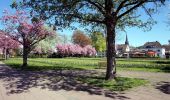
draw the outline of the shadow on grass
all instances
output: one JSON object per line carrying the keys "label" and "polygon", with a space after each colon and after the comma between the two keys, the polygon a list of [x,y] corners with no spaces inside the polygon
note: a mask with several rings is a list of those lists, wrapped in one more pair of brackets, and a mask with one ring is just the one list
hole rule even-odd
{"label": "shadow on grass", "polygon": [[170,61],[157,61],[154,63],[159,64],[169,64],[170,66]]}
{"label": "shadow on grass", "polygon": [[164,93],[166,94],[170,94],[170,82],[160,82],[156,85],[156,89],[158,89]]}
{"label": "shadow on grass", "polygon": [[0,58],[0,61],[4,61],[6,59]]}
{"label": "shadow on grass", "polygon": [[[40,66],[36,65],[27,65],[29,66],[24,69],[26,71],[40,71],[55,70],[86,70],[83,68],[77,68],[79,67],[75,68],[77,67],[67,66],[61,66],[61,64],[53,64],[52,66],[48,66],[42,65],[43,66],[39,65]],[[9,64],[7,65],[11,67],[12,68],[16,68],[14,69],[20,70],[21,68],[21,64],[16,64],[18,63],[15,64],[11,63],[13,64]]]}
{"label": "shadow on grass", "polygon": [[[95,71],[89,70],[65,70],[57,69],[59,70],[40,71],[21,71],[23,70],[9,68],[2,64],[0,66],[0,78],[3,82],[5,89],[6,87],[7,93],[8,94],[16,94],[26,92],[30,91],[28,90],[34,87],[39,87],[43,89],[49,89],[53,91],[65,90],[68,91],[74,90],[77,91],[84,91],[89,93],[90,94],[100,95],[104,95],[111,98],[124,99],[131,99],[120,94],[107,90],[101,89],[101,88],[88,85],[79,81],[77,81],[77,78],[86,78],[84,77],[96,78],[99,73]],[[95,77],[92,77],[93,76]]]}
{"label": "shadow on grass", "polygon": [[166,73],[170,73],[170,65],[166,66],[163,67],[159,69],[161,70],[161,71]]}

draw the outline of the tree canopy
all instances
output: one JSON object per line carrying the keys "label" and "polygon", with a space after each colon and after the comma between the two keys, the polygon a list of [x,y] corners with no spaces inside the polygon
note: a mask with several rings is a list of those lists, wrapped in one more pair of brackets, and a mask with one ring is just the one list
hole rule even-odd
{"label": "tree canopy", "polygon": [[5,34],[7,33],[1,30],[0,31],[0,48],[3,49],[3,48],[8,49],[14,49],[18,48],[20,44],[19,43],[19,42],[12,39],[8,36]]}
{"label": "tree canopy", "polygon": [[[40,48],[42,50],[38,50],[41,51],[43,53],[47,53],[53,51],[54,53],[57,42],[59,42],[59,38],[57,33],[55,31],[54,34],[51,36],[49,36],[44,39],[38,43],[36,44],[36,48]],[[49,27],[45,27],[49,30],[53,30]]]}
{"label": "tree canopy", "polygon": [[[77,22],[81,23],[82,26],[93,26],[90,28],[95,28],[99,29],[99,27],[105,27],[104,25],[106,22],[106,15],[110,13],[110,17],[115,15],[117,20],[117,24],[115,28],[123,30],[127,26],[137,26],[141,28],[142,27],[149,29],[152,28],[149,26],[152,26],[155,22],[151,16],[151,15],[157,11],[157,7],[158,7],[167,0],[23,0],[23,2],[18,3],[14,2],[11,6],[15,8],[19,6],[25,7],[29,7],[33,8],[30,14],[34,16],[34,17],[38,17],[45,20],[49,20],[46,22],[50,24],[50,25],[54,25],[58,26],[55,28],[60,29],[69,26],[69,27],[73,27],[75,26],[71,23]],[[142,14],[144,13],[138,13],[139,10],[143,10],[149,16],[147,20],[142,21],[140,16],[144,15]],[[105,3],[110,3],[111,8],[111,12],[107,12],[107,4]]]}
{"label": "tree canopy", "polygon": [[106,50],[106,39],[102,33],[100,32],[94,32],[90,34],[90,37],[92,41],[92,45],[95,47],[96,51],[102,52]]}
{"label": "tree canopy", "polygon": [[91,39],[81,31],[79,30],[75,30],[77,31],[74,31],[72,38],[72,42],[75,44],[77,44],[81,46],[82,47],[84,47],[88,45],[91,45]]}

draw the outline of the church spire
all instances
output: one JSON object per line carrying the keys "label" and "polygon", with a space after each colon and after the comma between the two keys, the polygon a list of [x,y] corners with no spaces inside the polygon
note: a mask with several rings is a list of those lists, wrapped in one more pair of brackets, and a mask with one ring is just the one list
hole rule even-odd
{"label": "church spire", "polygon": [[125,45],[129,45],[129,43],[128,38],[126,33],[126,38]]}

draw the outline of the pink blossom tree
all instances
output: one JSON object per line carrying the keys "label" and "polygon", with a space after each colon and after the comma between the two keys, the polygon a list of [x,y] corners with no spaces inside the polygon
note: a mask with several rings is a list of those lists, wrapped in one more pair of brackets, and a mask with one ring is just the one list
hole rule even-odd
{"label": "pink blossom tree", "polygon": [[[16,41],[7,36],[5,32],[1,30],[0,31],[0,49],[4,51],[3,54],[5,51],[4,57],[5,55],[5,59],[7,59],[7,51],[11,50],[12,49],[17,49],[19,46],[19,42]],[[8,52],[8,53],[9,53],[10,52]]]}
{"label": "pink blossom tree", "polygon": [[86,51],[86,55],[89,56],[95,56],[96,55],[96,51],[95,48],[94,48],[90,45],[85,46],[84,48]]}
{"label": "pink blossom tree", "polygon": [[23,45],[23,62],[22,69],[26,67],[27,65],[27,61],[28,55],[34,48],[37,43],[49,36],[52,36],[54,32],[51,30],[49,30],[44,27],[44,23],[43,21],[38,19],[36,20],[30,17],[26,12],[17,10],[16,12],[12,14],[7,11],[4,11],[3,14],[4,14],[1,19],[0,19],[4,26],[6,32],[8,36],[14,40],[18,41],[19,43]]}
{"label": "pink blossom tree", "polygon": [[5,36],[6,33],[5,32],[0,30],[0,48],[4,49],[2,48],[11,49],[15,49],[19,47],[19,42],[12,39],[6,35]]}
{"label": "pink blossom tree", "polygon": [[58,53],[61,57],[72,56],[85,56],[83,57],[87,56],[90,57],[91,56],[95,56],[96,55],[96,51],[95,48],[94,48],[90,45],[88,45],[84,47],[78,46],[80,45],[69,44],[61,45],[63,44],[58,44],[56,47]]}

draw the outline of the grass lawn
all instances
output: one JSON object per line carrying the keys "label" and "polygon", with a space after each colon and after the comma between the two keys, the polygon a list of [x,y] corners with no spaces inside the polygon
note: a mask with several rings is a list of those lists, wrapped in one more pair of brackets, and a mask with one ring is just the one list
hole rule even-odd
{"label": "grass lawn", "polygon": [[[75,70],[95,70],[100,68],[104,70],[105,70],[105,59],[97,58],[29,58],[28,63],[28,67],[25,69],[30,70],[70,70],[68,69]],[[91,77],[78,77],[80,78],[75,77],[76,80],[81,82],[83,84],[85,83],[89,85],[103,88],[108,89],[112,91],[122,91],[138,86],[148,83],[148,81],[141,79],[134,78],[120,77],[115,78],[117,79],[109,80],[104,80],[103,75],[99,75],[97,76],[91,75]],[[170,72],[170,60],[160,59],[117,59],[117,66],[118,70],[132,70],[143,71],[162,72]],[[22,58],[10,58],[9,60],[3,61],[5,63],[10,66],[14,68],[20,68],[20,67],[22,63]]]}
{"label": "grass lawn", "polygon": [[[28,65],[30,66],[26,69],[31,70],[46,70],[67,69],[73,69],[86,70],[101,69],[105,69],[106,67],[106,63],[105,59],[97,58],[31,58],[28,61]],[[117,59],[117,69],[120,70],[130,70],[143,71],[160,72],[170,72],[170,60],[162,59]],[[20,58],[12,58],[8,60],[3,62],[10,66],[16,68],[20,68],[20,67],[22,63],[22,59]]]}
{"label": "grass lawn", "polygon": [[[65,69],[73,69],[86,70],[86,69],[88,70],[97,68],[98,62],[101,59],[97,58],[86,58],[88,59],[84,58],[30,58],[28,61],[28,65],[27,69],[30,70],[48,70]],[[12,58],[3,62],[10,66],[16,68],[20,68],[20,67],[22,64],[22,58]]]}
{"label": "grass lawn", "polygon": [[131,88],[139,86],[144,85],[149,82],[146,80],[135,78],[118,77],[117,77],[116,79],[110,80],[104,80],[104,78],[79,78],[78,80],[84,83],[86,83],[93,86],[100,87],[113,91],[122,91],[127,90]]}

